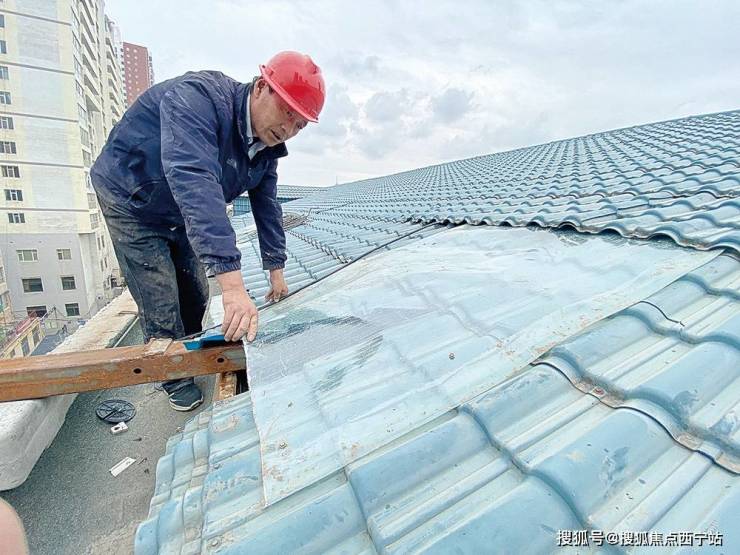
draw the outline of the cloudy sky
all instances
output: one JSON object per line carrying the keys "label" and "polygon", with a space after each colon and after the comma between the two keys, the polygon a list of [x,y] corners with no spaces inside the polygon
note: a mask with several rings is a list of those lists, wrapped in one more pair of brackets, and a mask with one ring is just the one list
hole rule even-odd
{"label": "cloudy sky", "polygon": [[257,73],[257,66],[279,50],[291,49],[309,53],[324,72],[328,93],[320,124],[312,124],[287,144],[292,155],[279,163],[281,184],[328,185],[595,132],[643,123],[740,108],[740,2],[732,1],[580,1],[377,1],[371,2],[252,0],[210,0],[206,2],[184,2],[177,0],[106,0],[106,11],[119,25],[124,40],[149,47],[157,81],[198,69],[216,69],[245,82]]}

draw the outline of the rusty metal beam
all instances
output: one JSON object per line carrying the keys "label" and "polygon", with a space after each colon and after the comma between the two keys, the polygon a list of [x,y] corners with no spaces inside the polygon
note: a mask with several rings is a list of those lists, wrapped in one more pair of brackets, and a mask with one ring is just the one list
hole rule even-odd
{"label": "rusty metal beam", "polygon": [[154,340],[146,345],[114,348],[0,360],[0,402],[38,398],[71,393],[113,388],[150,382],[154,382],[193,376],[245,370],[246,361],[242,343],[227,344],[188,351],[181,342],[169,340]]}

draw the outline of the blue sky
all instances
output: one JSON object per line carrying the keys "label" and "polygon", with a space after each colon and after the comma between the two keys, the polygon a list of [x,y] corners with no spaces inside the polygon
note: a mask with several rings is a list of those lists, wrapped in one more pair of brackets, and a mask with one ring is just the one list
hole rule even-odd
{"label": "blue sky", "polygon": [[311,125],[288,144],[291,155],[279,163],[280,183],[302,185],[329,185],[374,176],[616,128],[692,115],[740,108],[740,2],[624,1],[605,2],[381,1],[348,3],[336,1],[226,0],[185,3],[172,0],[106,0],[106,11],[119,26],[124,40],[150,47],[157,81],[197,69],[217,69],[245,82],[257,73],[257,66],[279,50],[292,49],[309,53],[322,68],[329,92],[320,123]]}

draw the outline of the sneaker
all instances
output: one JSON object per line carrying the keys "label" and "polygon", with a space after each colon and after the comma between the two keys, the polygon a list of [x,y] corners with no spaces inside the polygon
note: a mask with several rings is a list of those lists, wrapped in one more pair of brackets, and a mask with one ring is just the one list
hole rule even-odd
{"label": "sneaker", "polygon": [[188,411],[192,410],[198,406],[203,402],[203,396],[201,390],[193,383],[186,383],[169,393],[169,404],[174,410],[181,411]]}

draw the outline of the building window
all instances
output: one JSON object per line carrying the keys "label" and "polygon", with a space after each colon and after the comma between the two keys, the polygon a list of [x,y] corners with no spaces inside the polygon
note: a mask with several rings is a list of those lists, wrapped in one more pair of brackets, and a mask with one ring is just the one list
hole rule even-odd
{"label": "building window", "polygon": [[83,150],[82,153],[83,160],[83,164],[87,167],[90,167],[92,164],[92,160],[91,155],[87,152]]}
{"label": "building window", "polygon": [[65,304],[66,314],[66,315],[71,317],[74,316],[80,316],[79,304],[77,303],[69,303]]}
{"label": "building window", "polygon": [[62,290],[76,290],[75,276],[62,276],[61,278]]}
{"label": "building window", "polygon": [[57,249],[57,255],[59,260],[71,260],[71,249]]}
{"label": "building window", "polygon": [[24,213],[7,213],[8,217],[9,223],[25,223],[25,217]]}
{"label": "building window", "polygon": [[24,337],[21,342],[21,347],[23,355],[24,356],[28,356],[30,353],[30,346],[27,337]]}
{"label": "building window", "polygon": [[99,215],[96,213],[91,213],[90,216],[91,228],[96,230],[99,224]]}
{"label": "building window", "polygon": [[0,53],[5,54],[7,54],[7,45],[5,40],[0,40]]}
{"label": "building window", "polygon": [[27,312],[28,316],[33,317],[44,317],[47,313],[47,307],[44,305],[39,305],[35,306],[30,306],[26,307]]}
{"label": "building window", "polygon": [[4,14],[0,14],[0,28],[4,28],[5,27],[5,23]]}
{"label": "building window", "polygon": [[38,261],[38,253],[36,249],[25,249],[21,250],[16,250],[19,261],[23,262],[27,262]]}
{"label": "building window", "polygon": [[22,190],[14,189],[5,189],[5,197],[6,201],[23,201],[23,197]]}
{"label": "building window", "polygon": [[1,165],[0,170],[2,177],[15,178],[20,178],[19,166],[14,165]]}
{"label": "building window", "polygon": [[23,289],[25,293],[42,292],[43,290],[43,286],[41,278],[26,278],[22,279]]}
{"label": "building window", "polygon": [[0,311],[1,311],[10,306],[10,293],[7,291],[0,295]]}
{"label": "building window", "polygon": [[[0,284],[4,284],[6,280],[5,279],[4,269],[1,265],[0,268]],[[2,303],[0,303],[0,310],[4,309],[3,308]]]}
{"label": "building window", "polygon": [[[10,92],[6,91],[0,91],[0,104],[11,104],[11,96]],[[1,45],[2,41],[0,41]]]}
{"label": "building window", "polygon": [[13,118],[9,116],[0,116],[0,129],[14,129],[14,125]]}
{"label": "building window", "polygon": [[32,334],[33,340],[35,345],[39,345],[38,344],[40,341],[40,334],[38,328],[34,328]]}
{"label": "building window", "polygon": [[0,79],[5,80],[9,80],[9,71],[7,66],[0,66]]}
{"label": "building window", "polygon": [[0,153],[7,154],[17,154],[16,144],[14,141],[0,141]]}

